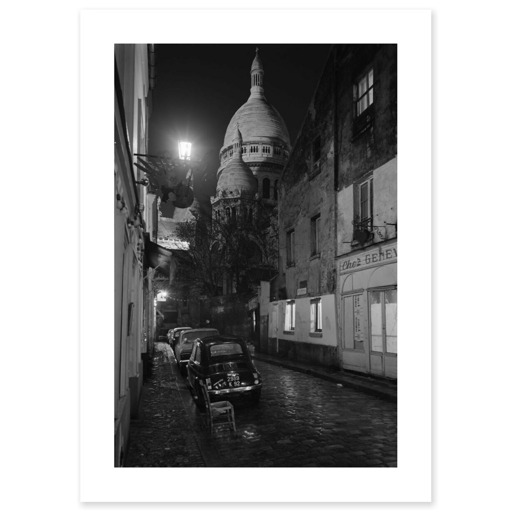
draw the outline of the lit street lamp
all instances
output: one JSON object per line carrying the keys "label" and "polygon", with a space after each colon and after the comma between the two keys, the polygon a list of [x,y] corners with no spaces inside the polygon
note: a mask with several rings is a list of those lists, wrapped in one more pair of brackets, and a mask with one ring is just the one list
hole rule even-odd
{"label": "lit street lamp", "polygon": [[190,142],[180,141],[178,145],[178,159],[170,157],[142,154],[134,154],[139,158],[135,165],[146,174],[147,178],[142,179],[138,183],[144,185],[148,182],[151,192],[160,197],[162,203],[160,210],[163,217],[173,217],[174,208],[187,208],[191,206],[194,199],[194,195],[191,186],[192,175],[191,162],[191,149],[192,145]]}
{"label": "lit street lamp", "polygon": [[178,147],[179,159],[182,160],[190,160],[191,158],[191,150],[192,144],[189,142],[181,141],[178,143]]}

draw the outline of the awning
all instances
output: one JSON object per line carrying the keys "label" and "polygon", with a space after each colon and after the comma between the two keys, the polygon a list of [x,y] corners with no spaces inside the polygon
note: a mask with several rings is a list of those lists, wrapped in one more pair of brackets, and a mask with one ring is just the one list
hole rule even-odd
{"label": "awning", "polygon": [[165,275],[170,276],[171,268],[172,251],[146,239],[145,243],[144,260],[144,264],[145,268],[152,267]]}

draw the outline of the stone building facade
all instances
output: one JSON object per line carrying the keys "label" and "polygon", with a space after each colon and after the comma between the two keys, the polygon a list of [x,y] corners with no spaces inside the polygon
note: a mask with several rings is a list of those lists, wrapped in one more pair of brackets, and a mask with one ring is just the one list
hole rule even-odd
{"label": "stone building facade", "polygon": [[114,466],[122,466],[129,437],[130,419],[137,416],[145,367],[143,363],[148,360],[151,354],[156,325],[152,280],[145,263],[145,253],[156,230],[156,197],[141,183],[145,175],[134,167],[134,154],[146,152],[148,140],[148,124],[151,108],[151,99],[154,77],[154,54],[153,45],[139,44],[115,45],[115,92],[114,199],[115,259],[114,263],[115,291],[114,331],[115,375],[114,384],[115,424],[115,443]]}
{"label": "stone building facade", "polygon": [[397,45],[334,45],[281,179],[279,210],[279,299],[269,303],[268,351],[300,360],[395,378],[397,357],[396,338],[397,284],[396,279],[397,243],[397,121]]}

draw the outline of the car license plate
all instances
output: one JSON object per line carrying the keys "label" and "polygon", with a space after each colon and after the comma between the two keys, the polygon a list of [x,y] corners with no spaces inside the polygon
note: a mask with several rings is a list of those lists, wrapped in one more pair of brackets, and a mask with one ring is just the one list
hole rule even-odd
{"label": "car license plate", "polygon": [[238,373],[229,373],[231,374],[227,374],[227,383],[228,387],[236,387],[240,386],[240,377]]}

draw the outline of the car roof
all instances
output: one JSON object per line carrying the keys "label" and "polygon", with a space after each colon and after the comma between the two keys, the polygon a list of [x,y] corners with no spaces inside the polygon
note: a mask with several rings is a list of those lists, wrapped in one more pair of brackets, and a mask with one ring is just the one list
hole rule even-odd
{"label": "car roof", "polygon": [[215,335],[202,338],[201,341],[204,345],[209,345],[227,343],[231,343],[235,342],[245,344],[244,339],[239,337],[233,336],[223,335]]}
{"label": "car roof", "polygon": [[[184,331],[180,333],[180,337],[185,334],[192,334],[200,332],[202,333],[207,332],[208,336],[217,335],[219,331],[217,329],[213,328],[197,328],[195,329],[191,329]],[[205,337],[204,334],[203,337]]]}

